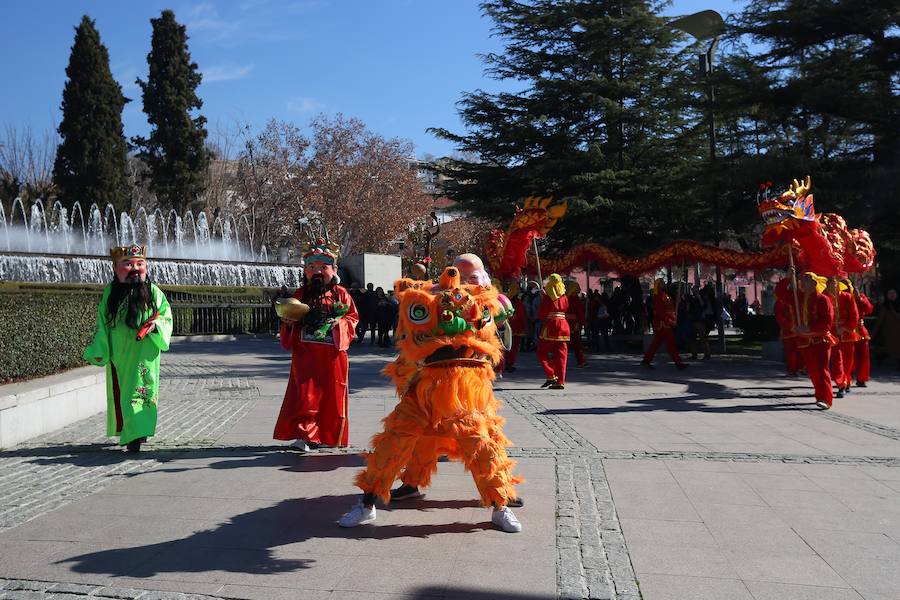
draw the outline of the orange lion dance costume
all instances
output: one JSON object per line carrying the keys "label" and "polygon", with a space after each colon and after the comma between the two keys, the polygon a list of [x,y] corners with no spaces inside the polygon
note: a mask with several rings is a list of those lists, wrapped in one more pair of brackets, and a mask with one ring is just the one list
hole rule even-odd
{"label": "orange lion dance costume", "polygon": [[515,463],[507,456],[506,449],[511,443],[502,432],[503,418],[496,413],[500,403],[493,394],[494,365],[500,360],[502,351],[493,316],[502,311],[496,288],[460,283],[460,269],[447,266],[435,287],[430,281],[399,280],[394,287],[400,302],[400,316],[397,333],[398,359],[383,370],[395,383],[401,401],[384,420],[384,430],[372,438],[373,450],[366,455],[366,468],[357,475],[355,483],[364,493],[363,500],[339,520],[340,526],[349,527],[373,522],[375,518],[375,498],[390,501],[390,487],[399,476],[405,486],[426,487],[437,469],[438,456],[445,455],[462,462],[473,477],[483,504],[494,508],[492,522],[504,531],[517,533],[522,527],[507,505],[517,498],[515,485],[523,480],[512,473]]}

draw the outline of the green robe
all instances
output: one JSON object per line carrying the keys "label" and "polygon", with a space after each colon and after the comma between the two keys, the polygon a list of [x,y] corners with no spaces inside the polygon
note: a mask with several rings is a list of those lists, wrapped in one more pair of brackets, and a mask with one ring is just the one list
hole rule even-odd
{"label": "green robe", "polygon": [[[162,291],[155,285],[151,284],[151,292],[159,313],[155,329],[140,341],[136,340],[137,330],[130,328],[124,321],[125,305],[120,306],[120,315],[111,328],[107,322],[107,302],[112,285],[106,287],[98,309],[98,326],[92,341],[83,354],[84,359],[90,363],[99,366],[106,366],[107,378],[107,435],[111,437],[118,435],[122,444],[154,434],[157,420],[158,387],[161,352],[168,350],[172,329],[172,314],[170,306]],[[146,311],[138,321],[142,323],[151,317],[152,311]]]}

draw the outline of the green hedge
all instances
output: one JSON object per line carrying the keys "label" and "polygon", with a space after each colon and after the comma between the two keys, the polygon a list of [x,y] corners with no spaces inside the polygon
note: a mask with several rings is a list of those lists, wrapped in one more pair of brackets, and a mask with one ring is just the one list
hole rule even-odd
{"label": "green hedge", "polygon": [[[0,283],[0,383],[43,376],[85,364],[81,358],[84,349],[90,341],[96,325],[97,308],[105,285]],[[253,316],[254,308],[238,306],[243,303],[268,304],[275,291],[262,288],[180,286],[161,286],[172,304],[175,321],[174,335],[187,335],[198,331],[198,318],[205,315],[204,323],[213,325],[214,330],[201,333],[242,333],[267,331],[269,320]],[[216,309],[194,308],[193,304],[219,303],[237,305],[217,319],[210,319],[209,314]]]}
{"label": "green hedge", "polygon": [[7,286],[0,287],[0,383],[43,376],[85,364],[81,358],[84,349],[92,337],[96,325],[97,309],[103,288],[94,289],[81,287],[45,289],[21,285],[11,289]]}

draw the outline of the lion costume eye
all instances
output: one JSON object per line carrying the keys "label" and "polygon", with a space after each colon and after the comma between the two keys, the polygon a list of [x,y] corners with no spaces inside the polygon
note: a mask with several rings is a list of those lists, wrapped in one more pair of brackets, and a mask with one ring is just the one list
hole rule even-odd
{"label": "lion costume eye", "polygon": [[484,308],[482,314],[482,318],[483,326],[487,326],[492,322],[493,318],[491,313],[488,308]]}
{"label": "lion costume eye", "polygon": [[408,313],[408,317],[411,323],[418,325],[424,324],[429,320],[430,316],[429,308],[425,305],[416,303],[409,306]]}

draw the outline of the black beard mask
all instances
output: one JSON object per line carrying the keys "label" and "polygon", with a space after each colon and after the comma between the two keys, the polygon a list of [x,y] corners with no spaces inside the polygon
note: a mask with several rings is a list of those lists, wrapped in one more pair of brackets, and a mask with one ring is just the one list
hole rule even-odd
{"label": "black beard mask", "polygon": [[137,330],[143,324],[141,320],[144,312],[155,310],[151,290],[151,283],[148,277],[143,283],[139,279],[139,273],[130,273],[126,282],[122,283],[117,280],[113,281],[111,291],[107,301],[107,323],[112,327],[120,315],[124,302],[125,322],[128,327]]}
{"label": "black beard mask", "polygon": [[304,330],[310,333],[314,332],[319,326],[323,324],[330,314],[330,308],[323,306],[322,300],[327,293],[329,287],[325,281],[324,275],[320,274],[316,274],[307,280],[304,290],[303,297],[303,301],[311,307],[304,319]]}

